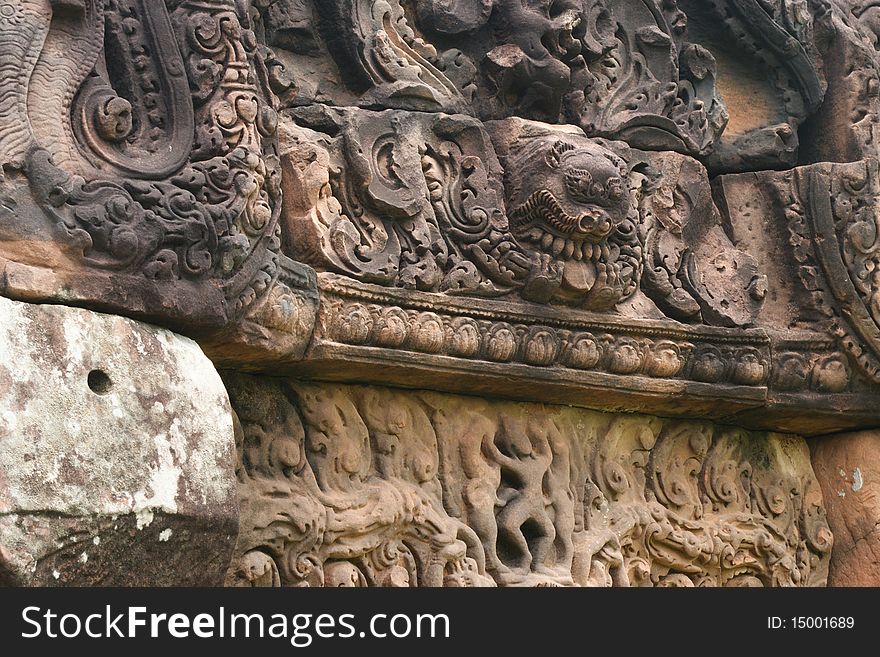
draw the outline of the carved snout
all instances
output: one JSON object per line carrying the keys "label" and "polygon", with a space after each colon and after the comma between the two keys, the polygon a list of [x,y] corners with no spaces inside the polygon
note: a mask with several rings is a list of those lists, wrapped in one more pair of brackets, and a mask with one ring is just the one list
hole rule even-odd
{"label": "carved snout", "polygon": [[604,213],[584,212],[579,215],[577,219],[576,229],[578,233],[597,240],[606,238],[610,234],[613,229],[613,225],[608,216]]}

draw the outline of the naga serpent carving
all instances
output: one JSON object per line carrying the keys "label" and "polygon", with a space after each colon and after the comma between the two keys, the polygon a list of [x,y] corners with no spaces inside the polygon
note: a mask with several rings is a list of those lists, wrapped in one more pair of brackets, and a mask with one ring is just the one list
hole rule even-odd
{"label": "naga serpent carving", "polygon": [[58,249],[92,268],[160,282],[214,280],[223,292],[229,318],[239,317],[276,279],[279,246],[280,176],[273,143],[277,120],[271,96],[260,87],[260,56],[248,34],[250,14],[231,0],[168,3],[149,0],[24,0],[2,5],[11,18],[0,22],[2,89],[0,156],[9,188],[15,190],[14,171],[23,172],[49,226],[61,228],[67,239]]}

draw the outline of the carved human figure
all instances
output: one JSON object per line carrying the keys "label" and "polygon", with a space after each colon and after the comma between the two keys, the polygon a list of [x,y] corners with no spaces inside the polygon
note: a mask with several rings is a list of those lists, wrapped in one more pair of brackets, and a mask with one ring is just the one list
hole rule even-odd
{"label": "carved human figure", "polygon": [[583,490],[584,530],[576,535],[572,568],[573,580],[580,585],[590,587],[628,587],[630,583],[627,574],[619,536],[611,525],[608,500],[592,481],[588,481]]}
{"label": "carved human figure", "polygon": [[[408,393],[359,386],[267,384],[248,376],[244,384],[229,377],[230,396],[243,417],[238,430],[243,528],[228,580],[229,584],[359,586],[468,586],[499,585],[663,586],[676,585],[805,584],[826,578],[830,537],[809,472],[809,456],[803,442],[789,437],[719,429],[707,423],[621,415],[611,418],[589,411],[460,398],[428,392]],[[439,451],[436,476],[443,488],[436,494],[415,481],[397,452],[424,430],[434,437],[427,441]],[[378,430],[387,432],[369,455],[364,435]],[[414,419],[424,408],[429,427]],[[347,458],[350,449],[366,460]]]}
{"label": "carved human figure", "polygon": [[309,459],[315,472],[319,486],[324,491],[352,492],[363,480],[369,471],[370,459],[370,449],[369,434],[354,405],[345,394],[326,388],[302,388],[297,389],[303,414],[306,420],[306,443]]}
{"label": "carved human figure", "polygon": [[403,397],[390,404],[376,389],[366,389],[358,398],[358,407],[372,437],[377,468],[382,475],[388,478],[395,477],[415,483],[439,494],[439,484],[436,480],[438,465],[437,441],[425,411],[413,400]]}
{"label": "carved human figure", "polygon": [[546,503],[552,515],[555,532],[553,563],[554,570],[565,574],[565,579],[571,571],[574,554],[573,537],[576,525],[575,512],[575,478],[573,474],[576,467],[573,461],[573,450],[570,440],[563,435],[559,425],[552,417],[538,417],[533,420],[530,429],[540,435],[545,435],[552,454],[552,461],[544,477],[543,484],[546,491]]}
{"label": "carved human figure", "polygon": [[431,417],[437,433],[444,460],[442,481],[444,488],[443,500],[448,512],[455,518],[460,518],[478,537],[485,555],[485,570],[494,573],[506,573],[509,569],[502,563],[497,554],[497,542],[498,530],[494,510],[499,502],[496,494],[501,482],[501,469],[497,463],[486,459],[484,445],[493,441],[497,427],[494,420],[481,413],[459,409],[448,409],[438,406]]}
{"label": "carved human figure", "polygon": [[501,466],[502,481],[498,493],[500,508],[496,514],[498,527],[499,545],[504,545],[512,550],[511,560],[516,571],[524,576],[533,571],[543,574],[554,575],[546,560],[556,537],[556,530],[547,512],[543,481],[553,459],[548,440],[519,418],[502,417],[494,441],[485,441],[483,445],[487,457]]}

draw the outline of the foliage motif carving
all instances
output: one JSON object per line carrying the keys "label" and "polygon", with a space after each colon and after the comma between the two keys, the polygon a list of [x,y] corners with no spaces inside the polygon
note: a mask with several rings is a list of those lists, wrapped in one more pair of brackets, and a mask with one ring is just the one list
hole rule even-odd
{"label": "foliage motif carving", "polygon": [[243,528],[229,583],[304,586],[740,586],[813,585],[825,582],[831,541],[801,436],[877,426],[880,373],[880,2],[865,0],[0,0],[0,294],[28,302],[67,304],[147,320],[194,338],[227,378],[236,413]]}
{"label": "foliage motif carving", "polygon": [[831,539],[805,445],[799,438],[745,432],[704,423],[600,414],[557,407],[497,402],[377,388],[264,382],[237,376],[228,381],[240,422],[240,491],[247,513],[228,583],[241,585],[360,586],[710,586],[815,586],[826,580]]}
{"label": "foliage motif carving", "polygon": [[[306,368],[326,367],[335,347],[385,350],[381,358],[447,357],[472,374],[485,364],[586,371],[599,382],[630,376],[636,385],[699,383],[750,404],[765,394],[795,405],[819,394],[833,412],[863,404],[880,367],[875,275],[876,125],[878,89],[875,9],[864,3],[793,0],[632,1],[354,0],[18,0],[3,4],[0,98],[0,290],[16,298],[71,303],[152,320],[196,337],[221,366],[283,371],[302,360]],[[735,181],[755,192],[770,179],[770,210],[761,224],[736,219],[749,214],[752,200],[733,208],[724,188]],[[752,124],[743,118],[745,90],[755,97]],[[334,275],[351,279],[343,294]],[[743,67],[731,69],[731,48]]]}
{"label": "foliage motif carving", "polygon": [[[275,143],[277,116],[272,95],[265,86],[265,57],[255,40],[249,10],[230,0],[159,2],[143,0],[90,0],[86,2],[18,3],[30,29],[4,35],[3,57],[10,64],[20,55],[33,64],[26,75],[16,75],[15,104],[19,114],[5,113],[7,135],[0,147],[0,158],[9,173],[4,182],[11,207],[34,214],[35,230],[45,234],[51,225],[65,238],[58,250],[56,269],[84,268],[89,273],[78,294],[89,296],[91,287],[106,288],[108,307],[152,316],[170,312],[145,299],[139,307],[105,281],[125,280],[137,290],[167,289],[170,297],[197,296],[196,287],[220,292],[213,313],[232,323],[278,282],[280,238],[280,170]],[[196,321],[200,310],[183,306],[170,309],[171,321]],[[210,315],[201,319],[209,325],[220,323]],[[22,173],[28,184],[17,184]]]}
{"label": "foliage motif carving", "polygon": [[[518,296],[527,301],[569,305],[592,311],[611,311],[643,289],[670,318],[723,326],[749,326],[764,300],[766,281],[751,257],[733,246],[721,229],[705,173],[697,162],[670,152],[662,155],[633,151],[625,143],[586,138],[581,131],[516,120],[483,124],[467,117],[387,111],[380,114],[355,110],[330,110],[293,115],[317,130],[284,120],[282,156],[290,193],[284,219],[289,253],[321,270],[337,272],[368,283],[456,295],[494,297]],[[734,276],[712,274],[715,269],[735,272]]]}

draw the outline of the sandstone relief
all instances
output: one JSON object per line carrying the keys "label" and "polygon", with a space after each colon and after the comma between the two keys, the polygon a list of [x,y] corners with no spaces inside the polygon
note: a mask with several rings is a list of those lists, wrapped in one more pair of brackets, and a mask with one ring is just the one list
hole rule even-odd
{"label": "sandstone relief", "polygon": [[825,584],[832,540],[803,438],[746,431],[706,423],[599,413],[554,406],[486,401],[433,393],[396,391],[373,387],[267,382],[239,375],[226,379],[238,420],[239,477],[243,523],[227,583],[239,585],[336,586],[812,586]]}
{"label": "sandstone relief", "polygon": [[[197,2],[24,0],[2,4],[11,14],[0,23],[4,77],[0,162],[2,166],[2,252],[6,293],[27,300],[63,300],[156,321],[207,336],[254,314],[267,296],[291,295],[284,271],[298,268],[280,255],[280,175],[275,138],[277,114],[263,73],[265,66],[246,13],[238,12],[234,1]],[[282,334],[293,319],[275,313],[265,323]]]}
{"label": "sandstone relief", "polygon": [[[19,584],[128,583],[119,573],[71,566],[66,548],[26,540],[25,524],[45,522],[38,508],[69,513],[71,526],[47,526],[45,536],[97,538],[139,555],[141,533],[110,541],[106,518],[139,510],[95,497],[87,479],[97,467],[114,490],[131,491],[169,463],[183,480],[212,453],[224,493],[197,511],[163,510],[182,533],[203,531],[213,540],[178,583],[225,579],[229,584],[311,586],[767,586],[880,582],[851,575],[878,549],[869,531],[836,560],[831,533],[862,530],[834,495],[838,434],[857,432],[859,450],[880,424],[880,8],[867,0],[0,0],[0,294],[11,310],[0,318],[0,450],[11,454],[0,470],[0,502],[17,521],[0,530],[0,581]],[[132,407],[102,408],[103,393],[76,388],[39,418],[25,413],[41,399],[40,368],[81,378],[89,352],[107,354],[116,340]],[[139,448],[148,469],[128,471],[114,452],[56,474],[49,459],[21,465],[38,433],[62,461],[75,431],[55,418],[62,400],[93,446],[107,443],[95,424],[106,415]],[[184,428],[169,458],[141,429],[161,436],[203,412],[210,405],[212,423]],[[70,476],[70,488],[11,486],[24,471],[35,481]],[[192,372],[173,357],[197,344],[204,354]],[[172,583],[172,570],[135,581]],[[34,352],[44,342],[56,349],[45,363]],[[152,395],[167,374],[169,400]],[[225,461],[237,449],[236,483]],[[233,404],[222,401],[219,370]],[[240,509],[227,494],[236,485]]]}

